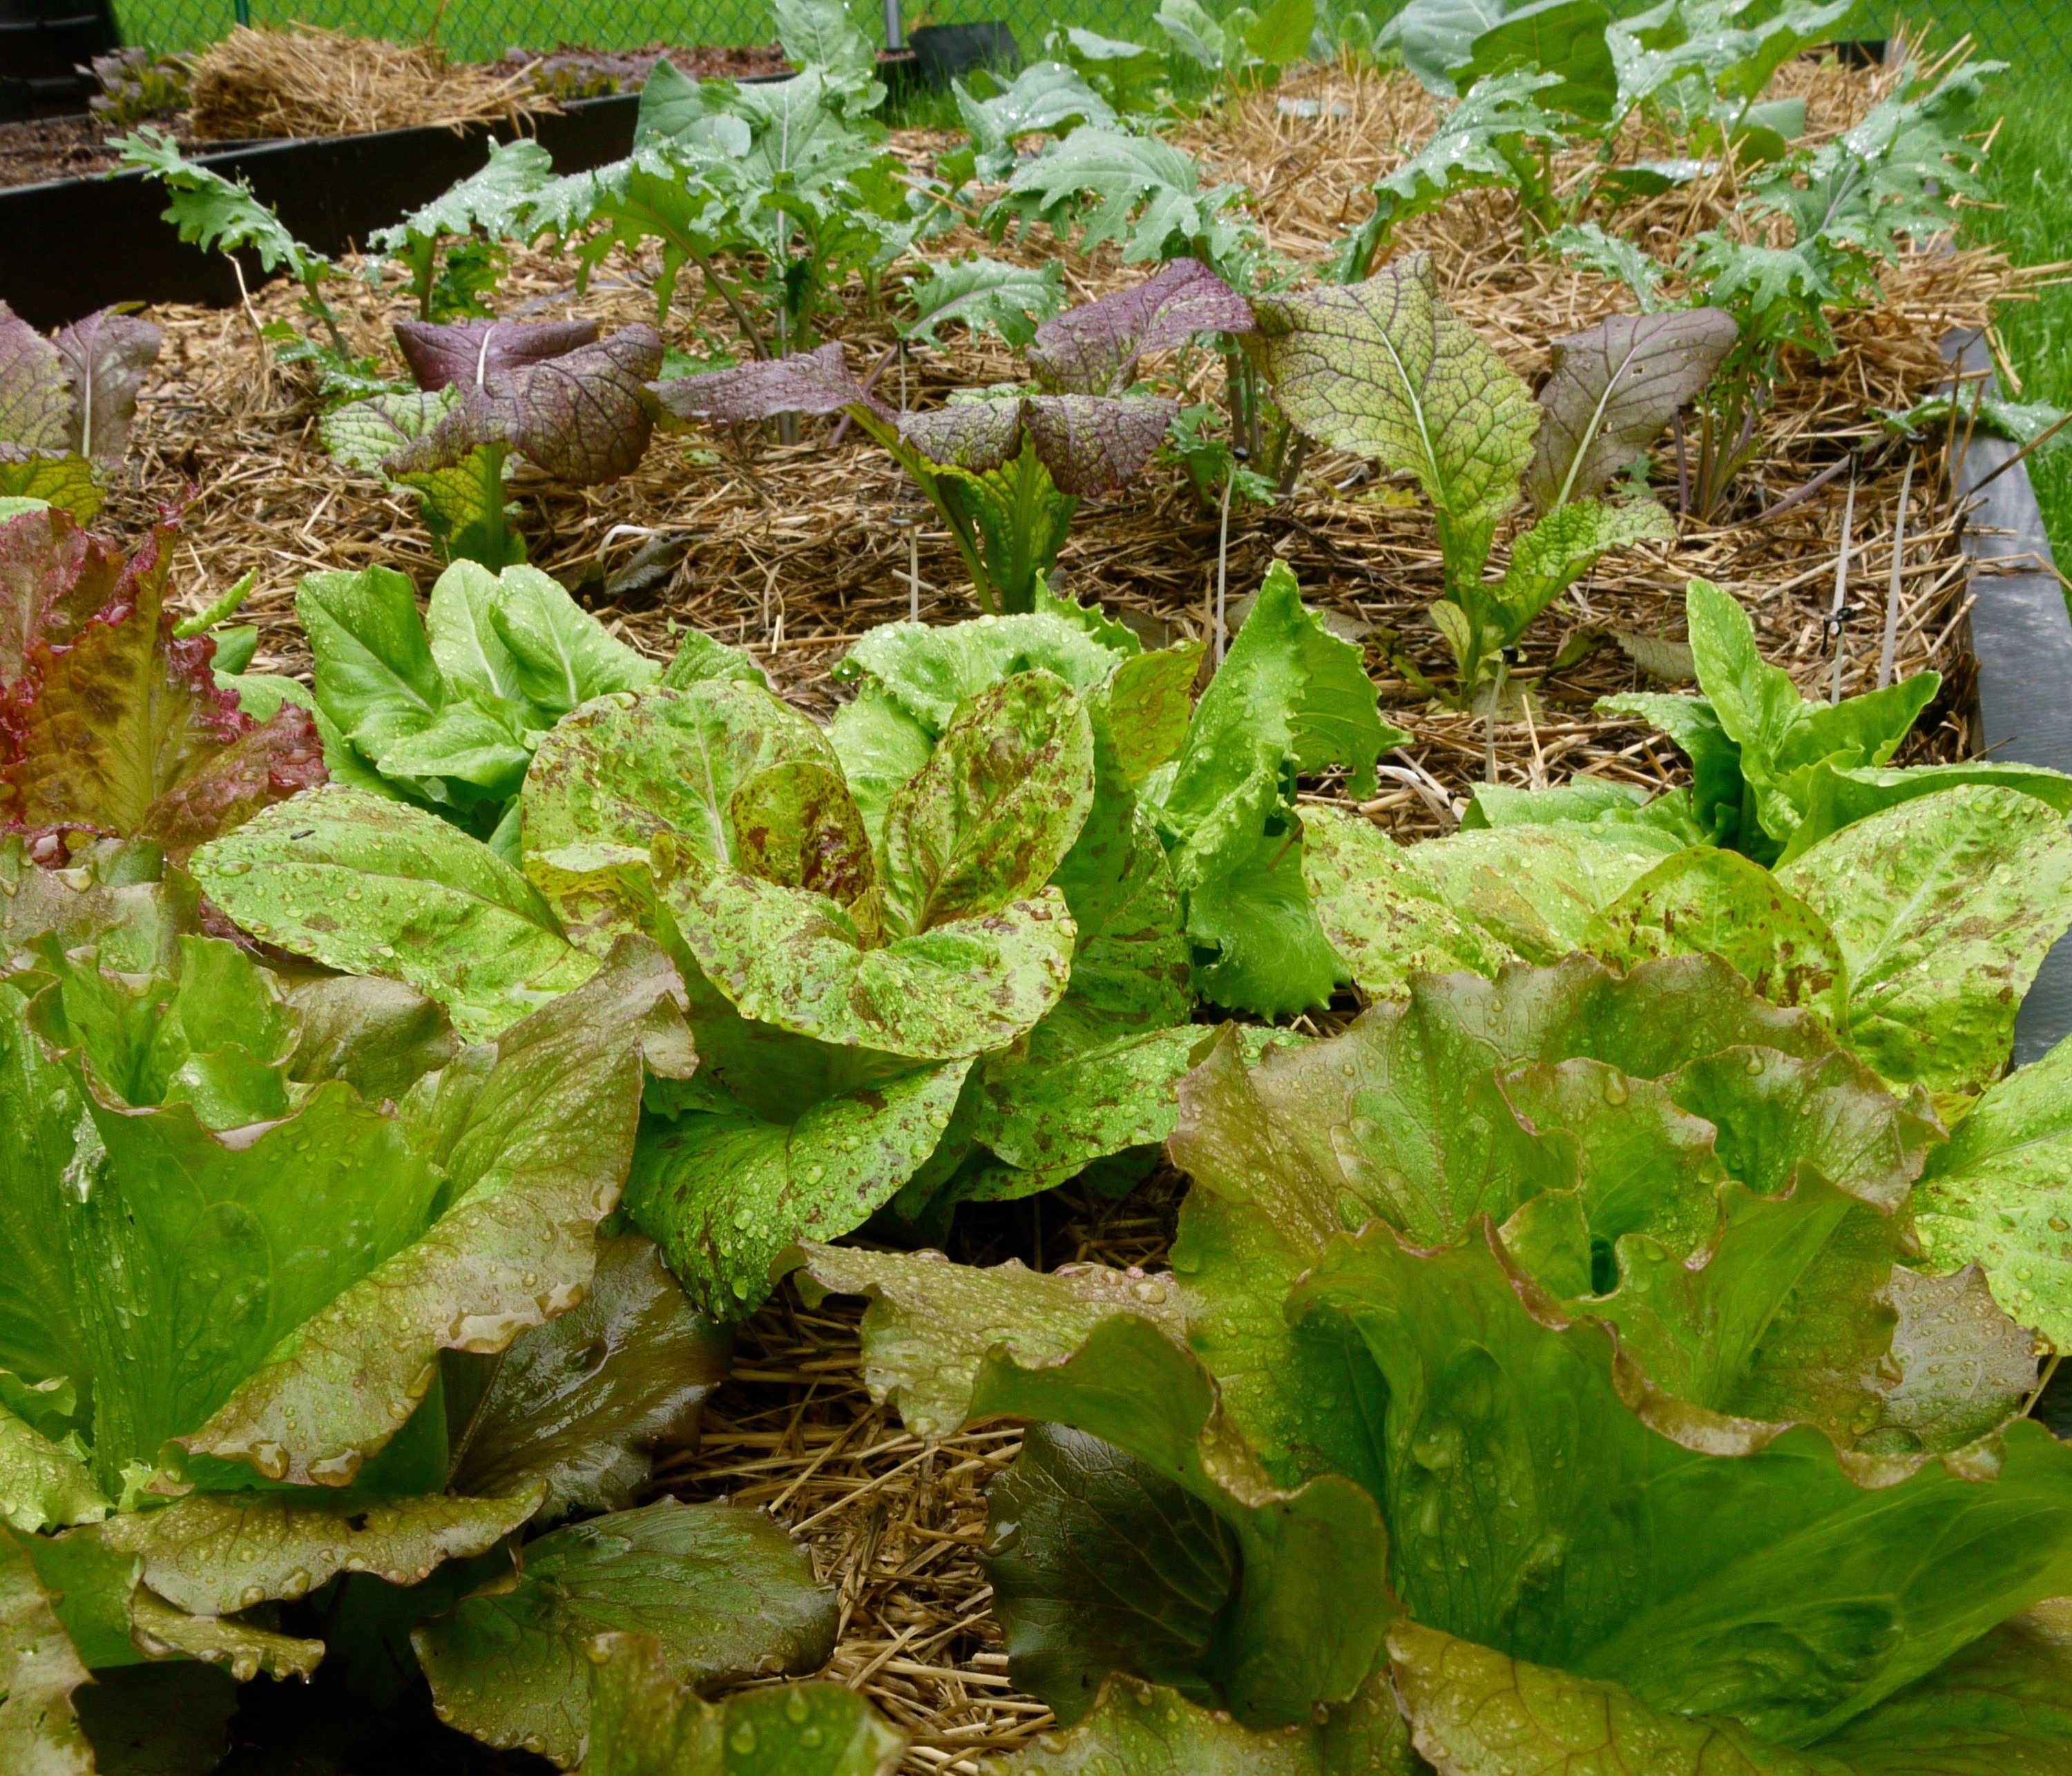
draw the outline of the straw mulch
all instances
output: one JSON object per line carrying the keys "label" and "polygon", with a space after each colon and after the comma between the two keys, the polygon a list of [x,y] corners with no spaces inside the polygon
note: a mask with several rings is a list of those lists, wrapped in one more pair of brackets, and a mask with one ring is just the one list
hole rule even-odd
{"label": "straw mulch", "polygon": [[516,120],[559,109],[538,92],[528,72],[449,62],[436,43],[402,45],[298,25],[284,29],[239,27],[195,60],[190,85],[189,130],[196,140],[208,141],[346,135],[418,125],[450,127]]}
{"label": "straw mulch", "polygon": [[[1841,640],[1845,693],[1874,682],[1906,448],[1886,444],[1869,410],[1912,405],[1944,377],[1938,342],[2024,294],[2024,277],[1987,252],[1917,254],[1886,273],[1884,306],[1846,319],[1832,359],[1798,361],[1765,421],[1760,458],[1722,521],[1610,559],[1528,631],[1512,698],[1493,713],[1453,709],[1416,686],[1450,670],[1423,610],[1441,585],[1432,522],[1408,489],[1349,458],[1314,455],[1291,501],[1231,513],[1228,585],[1234,600],[1281,557],[1338,631],[1359,638],[1390,716],[1412,734],[1365,810],[1404,838],[1449,831],[1480,779],[1539,787],[1584,771],[1656,786],[1680,779],[1682,758],[1659,737],[1592,713],[1600,695],[1655,687],[1616,638],[1680,638],[1684,581],[1704,573],[1748,604],[1768,656],[1824,698],[1835,653],[1827,629],[1848,496],[1846,473],[1782,516],[1760,515],[1823,467],[1860,453]],[[976,1756],[1021,1743],[1048,1722],[1041,1704],[1013,1692],[979,1563],[985,1482],[1014,1455],[1013,1432],[982,1426],[928,1450],[868,1400],[857,1376],[854,1315],[837,1302],[809,1313],[787,1293],[743,1329],[741,1371],[709,1402],[701,1446],[661,1470],[667,1490],[764,1506],[800,1534],[843,1601],[843,1633],[832,1669],[915,1735],[907,1776],[975,1770]],[[662,659],[688,625],[750,648],[800,706],[824,715],[838,699],[827,672],[855,635],[911,608],[937,623],[974,614],[952,548],[881,451],[812,421],[788,450],[757,437],[658,438],[639,471],[607,487],[569,491],[522,471],[512,487],[532,553],[628,642]],[[295,312],[278,284],[242,311],[162,310],[167,339],[109,521],[138,528],[159,504],[188,500],[175,586],[195,610],[249,569],[259,578],[247,615],[262,626],[259,670],[307,671],[291,599],[302,574],[384,563],[429,586],[439,569],[412,502],[337,471],[318,449],[310,388],[268,364],[254,323]],[[1217,177],[1246,180],[1274,247],[1315,264],[1359,213],[1365,183],[1431,127],[1430,102],[1411,81],[1315,72],[1229,106],[1189,133]],[[1063,588],[1121,615],[1153,639],[1207,633],[1215,575],[1217,521],[1178,474],[1158,470],[1133,500],[1084,504],[1059,563]],[[1479,193],[1405,229],[1399,249],[1432,252],[1453,304],[1527,377],[1544,372],[1548,341],[1631,305],[1622,289],[1523,252],[1511,199]],[[1971,598],[1947,471],[1967,442],[1961,432],[1927,442],[1916,463],[1900,580],[1898,670],[1938,669],[1945,684],[1906,756],[1960,758],[1978,747],[1966,617]],[[967,1260],[1159,1262],[1182,1186],[1165,1173],[1120,1206],[1063,1193],[997,1209],[952,1235]],[[517,253],[504,287],[506,314],[652,321],[656,264],[611,256],[580,296],[567,261]],[[1018,360],[996,343],[962,343],[884,372],[886,398],[933,404],[954,387],[1018,375]],[[1799,64],[1779,84],[1805,93],[1815,131],[1845,129],[1876,102],[1883,76]],[[1658,253],[1732,210],[1723,178],[1624,212]],[[697,356],[732,339],[724,311],[689,275],[671,310],[664,337]],[[338,295],[356,347],[382,353],[401,302],[355,282]],[[892,334],[854,290],[835,330],[859,372],[878,363]],[[1063,261],[1075,302],[1137,280],[1107,250]],[[1057,252],[1046,236],[989,250],[1034,262]],[[894,145],[918,167],[943,141],[906,132]],[[1214,399],[1219,367],[1198,364],[1190,394]],[[936,258],[985,243],[963,232],[931,247]],[[1655,491],[1675,504],[1675,462],[1662,461]],[[907,582],[910,540],[918,536],[919,586]]]}

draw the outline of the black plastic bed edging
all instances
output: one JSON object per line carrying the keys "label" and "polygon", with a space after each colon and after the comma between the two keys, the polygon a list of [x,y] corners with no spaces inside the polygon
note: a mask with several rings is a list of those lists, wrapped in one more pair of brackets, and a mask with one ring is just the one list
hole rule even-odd
{"label": "black plastic bed edging", "polygon": [[[1956,471],[1959,496],[1979,501],[1964,527],[1963,546],[1972,565],[1969,579],[1972,651],[1979,663],[1978,694],[1983,750],[1988,756],[2072,772],[2072,619],[2025,462],[1996,475],[2019,448],[2009,442],[1975,433]],[[2017,1067],[2037,1059],[2072,1031],[2072,934],[2049,951],[2018,1013],[2012,1062]],[[1991,371],[1991,358],[1980,335],[1966,331],[1945,341],[1944,354],[1967,372]]]}
{"label": "black plastic bed edging", "polygon": [[[116,302],[192,302],[225,307],[240,299],[236,275],[223,257],[182,243],[162,216],[168,199],[162,186],[133,172],[0,189],[0,297],[34,326],[48,330]],[[516,133],[501,125],[462,131],[424,126],[346,138],[309,138],[239,146],[193,157],[196,163],[246,180],[298,239],[327,256],[342,253],[437,196],[485,163],[490,142]],[[560,113],[540,116],[528,127],[563,174],[623,158],[631,150],[638,95],[570,101]],[[245,272],[255,287],[261,280],[256,261],[248,257]]]}

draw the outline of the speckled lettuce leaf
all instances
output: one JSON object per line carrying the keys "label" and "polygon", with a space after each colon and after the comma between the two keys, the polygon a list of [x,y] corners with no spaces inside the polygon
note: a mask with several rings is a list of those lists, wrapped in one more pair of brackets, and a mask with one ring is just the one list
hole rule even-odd
{"label": "speckled lettuce leaf", "polygon": [[716,1091],[673,1118],[651,1116],[643,1124],[627,1186],[627,1209],[636,1223],[660,1245],[674,1272],[704,1313],[730,1321],[758,1306],[768,1293],[771,1260],[799,1239],[833,1239],[860,1226],[919,1168],[943,1137],[971,1063],[952,1060],[816,1097],[788,1121],[760,1116],[726,1092]]}
{"label": "speckled lettuce leaf", "polygon": [[1344,1705],[1318,1711],[1320,1719],[1299,1726],[1256,1731],[1233,1720],[1227,1712],[1197,1706],[1177,1690],[1116,1677],[1104,1685],[1090,1713],[1066,1733],[1043,1735],[1018,1753],[981,1762],[982,1776],[1104,1776],[1122,1770],[1132,1776],[1422,1776],[1385,1676],[1376,1675]]}
{"label": "speckled lettuce leaf", "polygon": [[1852,767],[1824,761],[1804,775],[1803,815],[1779,858],[1779,864],[1790,862],[1819,841],[1844,827],[1892,806],[1955,787],[1975,784],[2010,789],[2038,797],[2062,814],[2072,813],[2072,777],[2041,767],[1982,759],[1903,767],[1866,766]]}
{"label": "speckled lettuce leaf", "polygon": [[95,1759],[76,1712],[73,1695],[89,1678],[23,1546],[10,1531],[0,1528],[0,1657],[4,1657],[7,1675],[6,1694],[0,1697],[0,1762],[25,1776],[94,1776]]}
{"label": "speckled lettuce leaf", "polygon": [[596,343],[462,384],[461,400],[433,429],[384,459],[384,471],[398,479],[457,467],[480,446],[505,446],[557,479],[577,487],[593,484],[629,473],[645,452],[652,424],[647,383],[661,370],[662,343],[653,328],[638,323]]}
{"label": "speckled lettuce leaf", "polygon": [[1429,256],[1409,255],[1361,283],[1260,298],[1255,306],[1276,401],[1294,424],[1322,444],[1373,458],[1414,475],[1435,510],[1449,585],[1477,581],[1493,539],[1495,521],[1517,501],[1519,479],[1531,457],[1540,413],[1524,382],[1441,299]]}
{"label": "speckled lettuce leaf", "polygon": [[1531,963],[1551,963],[1587,945],[1596,917],[1669,856],[1683,849],[1680,836],[1635,827],[1601,834],[1566,822],[1462,832],[1412,848],[1407,855],[1456,913]]}
{"label": "speckled lettuce leaf", "polygon": [[1119,394],[1130,385],[1141,357],[1183,346],[1198,333],[1249,334],[1254,322],[1250,305],[1197,259],[1180,257],[1166,265],[1153,277],[1048,319],[1038,330],[1026,355],[1031,369],[1046,391],[1093,395]]}
{"label": "speckled lettuce leaf", "polygon": [[912,936],[953,922],[985,919],[1044,887],[1079,837],[1094,800],[1094,740],[1087,709],[1066,682],[1047,672],[1021,672],[960,705],[926,764],[890,798],[882,835],[883,888],[886,930],[896,937]]}
{"label": "speckled lettuce leaf", "polygon": [[654,1635],[620,1631],[597,1635],[590,1643],[589,1734],[582,1776],[892,1776],[906,1748],[906,1736],[887,1725],[861,1696],[839,1683],[821,1681],[741,1689],[715,1703],[707,1703],[676,1678],[663,1640]]}
{"label": "speckled lettuce leaf", "polygon": [[1492,977],[1516,955],[1498,938],[1457,913],[1418,865],[1423,846],[1406,850],[1364,818],[1335,809],[1312,808],[1304,812],[1302,867],[1305,884],[1322,930],[1360,993],[1370,1000],[1401,997],[1414,972],[1446,972],[1462,968]]}
{"label": "speckled lettuce leaf", "polygon": [[989,1486],[986,1539],[981,1558],[1016,1686],[1046,1700],[1065,1725],[1075,1724],[1091,1707],[1111,1671],[1172,1687],[1190,1702],[1213,1708],[1221,1698],[1207,1671],[1216,1619],[1238,1581],[1237,1538],[1207,1506],[1145,1463],[1096,1437],[1054,1424],[1031,1427],[1013,1466]]}
{"label": "speckled lettuce leaf", "polygon": [[[520,1334],[500,1359],[457,1426],[449,1487],[464,1495],[502,1497],[538,1482],[546,1488],[536,1518],[551,1522],[574,1511],[626,1509],[649,1476],[652,1450],[691,1441],[702,1402],[730,1368],[731,1337],[694,1310],[648,1240],[627,1237],[598,1241],[596,1272],[584,1299],[572,1310]],[[449,1412],[466,1366],[479,1370],[487,1359],[449,1357]]]}
{"label": "speckled lettuce leaf", "polygon": [[1180,1342],[1184,1304],[1170,1281],[1086,1268],[1057,1276],[1031,1274],[1014,1264],[979,1272],[927,1255],[911,1257],[804,1246],[779,1262],[801,1264],[816,1291],[871,1295],[865,1325],[865,1373],[874,1397],[895,1400],[916,1435],[939,1435],[968,1418],[1004,1413],[1068,1425],[1124,1449],[1212,1510],[1232,1531],[1243,1553],[1243,1586],[1219,1626],[1209,1664],[1234,1713],[1258,1724],[1305,1720],[1315,1704],[1347,1700],[1366,1674],[1394,1605],[1382,1577],[1385,1536],[1367,1494],[1342,1476],[1327,1475],[1292,1493],[1276,1489],[1223,1411],[1216,1384]]}
{"label": "speckled lettuce leaf", "polygon": [[1500,615],[1499,643],[1514,643],[1532,619],[1607,553],[1641,541],[1667,541],[1675,536],[1675,523],[1662,506],[1645,499],[1616,505],[1592,499],[1578,499],[1550,512],[1514,537],[1504,574],[1492,600]]}
{"label": "speckled lettuce leaf", "polygon": [[720,678],[640,695],[603,698],[559,723],[542,742],[523,791],[523,842],[528,861],[569,846],[603,845],[646,849],[658,833],[672,836],[678,867],[699,877],[732,867],[738,861],[731,805],[737,791],[760,772],[795,760],[834,767],[834,751],[816,727],[759,684]]}
{"label": "speckled lettuce leaf", "polygon": [[832,341],[813,352],[749,362],[734,368],[652,384],[652,393],[664,409],[679,420],[713,425],[750,424],[785,413],[829,414],[855,405],[869,411],[881,411],[845,367],[841,344]]}
{"label": "speckled lettuce leaf", "polygon": [[592,979],[508,1029],[493,1046],[471,1050],[447,1068],[419,1114],[445,1180],[446,1207],[430,1228],[306,1320],[199,1429],[179,1441],[189,1454],[248,1462],[268,1478],[341,1486],[409,1419],[435,1377],[439,1349],[495,1354],[524,1330],[574,1308],[593,1280],[595,1226],[615,1205],[632,1148],[644,1072],[687,1077],[695,1063],[682,1019],[683,989],[667,958],[644,939],[627,939]]}
{"label": "speckled lettuce leaf", "polygon": [[[40,540],[53,556],[28,577],[45,581],[44,611],[56,608],[60,621],[38,620],[21,656],[23,668],[0,703],[0,820],[25,827],[79,827],[98,832],[153,837],[178,853],[234,825],[263,806],[324,781],[321,746],[306,711],[287,706],[264,725],[252,722],[212,681],[209,639],[176,639],[164,598],[175,532],[162,525],[126,565],[98,610],[70,623],[86,585],[101,586],[92,553],[68,548],[64,521],[31,518],[20,534]],[[48,581],[77,577],[83,583],[69,594],[49,596]]]}
{"label": "speckled lettuce leaf", "polygon": [[1449,1776],[1548,1776],[1579,1767],[1654,1771],[1703,1771],[1705,1776],[1842,1776],[1843,1767],[1822,1757],[1765,1743],[1735,1721],[1651,1708],[1618,1684],[1533,1663],[1405,1619],[1390,1630],[1388,1668],[1417,1753]]}
{"label": "speckled lettuce leaf", "polygon": [[[1358,1332],[1386,1388],[1374,1429],[1387,1474],[1380,1496],[1392,1534],[1392,1574],[1412,1619],[1520,1657],[1620,1683],[1653,1708],[1725,1715],[1774,1742],[1814,1742],[1939,1664],[1993,1622],[2063,1591],[2072,1562],[2072,1514],[2062,1477],[2072,1456],[2037,1424],[2017,1420],[1987,1445],[1948,1458],[1863,1463],[1810,1426],[1749,1425],[1689,1408],[1685,1422],[1651,1429],[1627,1402],[1629,1380],[1606,1327],[1567,1318],[1511,1266],[1486,1228],[1438,1252],[1420,1252],[1379,1225],[1332,1248],[1292,1301],[1290,1314],[1329,1312]],[[1932,1542],[1939,1556],[1926,1563],[1906,1556]]]}
{"label": "speckled lettuce leaf", "polygon": [[2062,816],[2044,800],[2011,790],[1971,785],[1906,802],[1845,827],[1777,871],[1778,883],[1827,920],[1848,968],[1848,1042],[1887,1079],[1938,1091],[1979,1092],[2000,1072],[2012,1046],[2015,1013],[2045,952],[2072,922],[2072,841]]}
{"label": "speckled lettuce leaf", "polygon": [[1733,319],[1718,309],[1700,307],[1651,314],[1612,316],[1593,328],[1550,343],[1551,375],[1539,394],[1540,421],[1524,488],[1536,511],[1545,514],[1577,499],[1593,498],[1637,455],[1652,445],[1675,413],[1701,391],[1737,336]]}
{"label": "speckled lettuce leaf", "polygon": [[443,324],[405,319],[395,323],[393,331],[397,346],[420,389],[434,391],[453,386],[465,388],[494,381],[511,372],[595,343],[598,336],[597,323],[588,320],[549,320],[528,322],[471,319]]}
{"label": "speckled lettuce leaf", "polygon": [[1060,891],[1049,887],[980,917],[952,922],[872,948],[855,919],[828,897],[734,873],[716,877],[702,888],[684,877],[672,880],[664,890],[688,948],[707,977],[743,1017],[823,1042],[923,1059],[948,1059],[982,1053],[1011,1041],[1054,1006],[1067,986],[1075,932]]}
{"label": "speckled lettuce leaf", "polygon": [[810,1555],[768,1517],[742,1507],[664,1501],[561,1528],[524,1546],[519,1570],[463,1599],[451,1612],[413,1629],[412,1638],[442,1719],[495,1747],[532,1749],[567,1770],[580,1762],[590,1728],[590,1640],[611,1629],[652,1634],[660,1644],[662,1662],[675,1682],[702,1688],[754,1675],[812,1671],[833,1650],[837,1615],[834,1593],[814,1583]]}
{"label": "speckled lettuce leaf", "polygon": [[1166,397],[1145,395],[1115,397],[1066,394],[1030,396],[1023,403],[1022,423],[1032,448],[1059,491],[1071,497],[1104,496],[1116,493],[1137,479],[1165,438],[1180,404]]}
{"label": "speckled lettuce leaf", "polygon": [[384,1499],[307,1498],[276,1490],[191,1494],[158,1511],[120,1514],[100,1527],[100,1539],[113,1550],[141,1562],[140,1577],[159,1597],[194,1616],[226,1616],[269,1600],[299,1598],[341,1572],[368,1572],[397,1586],[414,1585],[446,1560],[482,1554],[523,1525],[539,1507],[543,1490],[537,1483],[504,1498],[479,1498],[440,1494]]}
{"label": "speckled lettuce leaf", "polygon": [[1700,845],[1675,854],[1642,876],[1601,912],[1585,934],[1585,948],[1622,967],[1651,956],[1709,952],[1731,962],[1771,1003],[1811,1009],[1841,1038],[1848,1038],[1848,969],[1841,947],[1820,914],[1790,892],[1774,874],[1736,853]]}
{"label": "speckled lettuce leaf", "polygon": [[60,330],[52,340],[70,386],[72,413],[65,447],[83,457],[111,465],[123,456],[143,380],[157,359],[162,341],[162,330],[149,321],[106,307]]}
{"label": "speckled lettuce leaf", "polygon": [[723,643],[699,629],[685,629],[676,650],[659,681],[667,689],[684,689],[694,684],[711,680],[741,680],[767,688],[767,676],[745,649]]}
{"label": "speckled lettuce leaf", "polygon": [[581,983],[594,970],[594,959],[571,947],[540,894],[484,845],[431,813],[360,791],[334,787],[290,805],[278,806],[196,853],[192,870],[208,895],[245,930],[338,969],[403,979],[445,1006],[464,1038],[492,1038],[539,1004]]}
{"label": "speckled lettuce leaf", "polygon": [[[923,726],[931,746],[948,726],[960,705],[1017,673],[1034,671],[1050,672],[1084,697],[1108,681],[1129,653],[1109,645],[1083,627],[1050,611],[983,617],[943,627],[901,623],[877,625],[857,641],[834,671],[837,680],[888,695],[906,714]],[[848,765],[842,717],[839,711],[829,733]]]}
{"label": "speckled lettuce leaf", "polygon": [[2059,1350],[2072,1349],[2072,1039],[1991,1087],[1955,1128],[1947,1145],[1929,1156],[1913,1207],[1927,1261],[1939,1270],[1975,1262],[1984,1269],[1996,1299],[2016,1322],[2044,1333]]}

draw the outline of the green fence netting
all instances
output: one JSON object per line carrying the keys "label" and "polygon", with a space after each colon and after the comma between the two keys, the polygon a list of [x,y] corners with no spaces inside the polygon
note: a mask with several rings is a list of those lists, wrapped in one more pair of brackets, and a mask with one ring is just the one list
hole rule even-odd
{"label": "green fence netting", "polygon": [[[490,60],[514,44],[545,48],[565,41],[616,49],[651,43],[739,44],[769,43],[774,35],[768,0],[124,0],[116,2],[125,40],[174,51],[195,49],[225,34],[241,15],[257,25],[299,21],[402,41],[420,40],[431,31],[457,59]],[[1922,0],[1903,10],[1910,19],[1928,18],[1942,39],[1970,31],[1987,55],[2010,62],[2014,79],[2072,79],[2072,0]],[[1051,23],[1057,20],[1149,43],[1160,40],[1151,19],[1157,0],[928,0],[924,11],[907,0],[906,24],[1005,18],[1027,55],[1038,49]],[[860,24],[882,31],[882,11],[874,0],[851,0]],[[1883,23],[1859,27],[1867,37],[1887,29]]]}

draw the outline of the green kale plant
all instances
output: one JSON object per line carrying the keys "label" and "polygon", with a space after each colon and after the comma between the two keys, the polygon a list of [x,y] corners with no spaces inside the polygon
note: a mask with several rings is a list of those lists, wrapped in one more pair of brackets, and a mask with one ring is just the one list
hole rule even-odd
{"label": "green kale plant", "polygon": [[981,610],[1013,615],[1034,610],[1081,497],[1115,493],[1141,473],[1165,438],[1178,404],[1163,397],[1133,391],[1142,358],[1184,345],[1199,333],[1248,331],[1252,317],[1245,302],[1198,262],[1180,260],[1144,283],[1046,320],[1029,336],[1033,387],[990,389],[933,410],[896,413],[864,391],[843,365],[841,347],[652,384],[654,397],[677,420],[710,425],[750,423],[787,413],[845,413],[894,456],[944,520],[966,565]]}
{"label": "green kale plant", "polygon": [[[1191,1178],[1168,1272],[1074,1264],[1052,1275],[806,1243],[780,1259],[807,1293],[867,1297],[863,1363],[873,1391],[924,1437],[997,1413],[1038,1421],[991,1496],[985,1562],[1013,1676],[1073,1729],[1022,1767],[1515,1772],[1610,1755],[1623,1768],[1837,1773],[1955,1767],[1975,1745],[2047,1769],[2064,1746],[2064,1657],[2049,1601],[2072,1583],[2071,1453],[2025,1414],[2039,1376],[2032,1335],[2000,1309],[1978,1268],[1925,1260],[1910,1228],[1947,1137],[1919,1096],[1895,1097],[1810,1015],[1770,1005],[1725,961],[1683,955],[1614,971],[1585,956],[1480,976],[1420,974],[1337,1036],[1248,1063],[1227,1028],[1183,1082],[1171,1158]],[[2052,1156],[2023,1153],[2013,1105],[1982,1142],[2003,1192],[2049,1183]]]}
{"label": "green kale plant", "polygon": [[[1614,506],[1594,496],[1705,384],[1731,343],[1731,323],[1714,310],[1617,318],[1557,345],[1555,372],[1536,404],[1525,383],[1440,298],[1429,257],[1420,253],[1395,263],[1361,283],[1262,298],[1256,302],[1260,356],[1276,403],[1293,423],[1320,442],[1411,472],[1433,505],[1444,565],[1445,594],[1431,610],[1456,660],[1461,695],[1469,697],[1536,617],[1609,549],[1674,534],[1667,514],[1651,500]],[[1503,581],[1490,586],[1482,578],[1498,524],[1523,491],[1536,508],[1536,521],[1514,535]]]}

